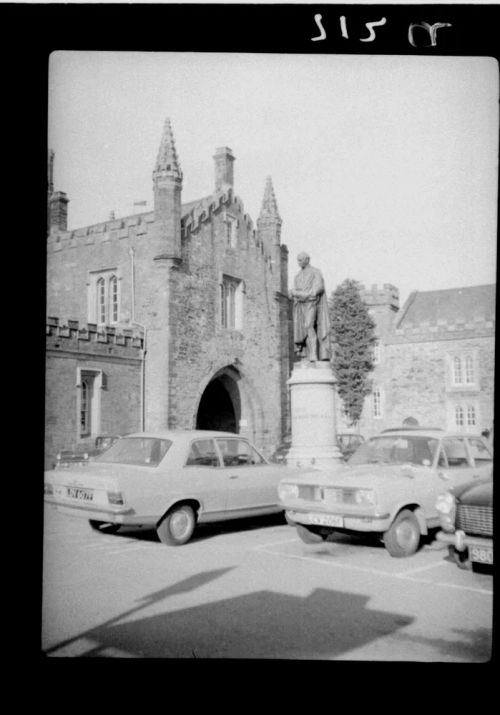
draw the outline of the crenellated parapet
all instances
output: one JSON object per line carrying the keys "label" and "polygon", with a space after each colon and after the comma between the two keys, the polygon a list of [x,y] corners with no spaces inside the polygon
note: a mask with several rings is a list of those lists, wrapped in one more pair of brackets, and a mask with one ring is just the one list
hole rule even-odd
{"label": "crenellated parapet", "polygon": [[130,216],[119,219],[114,219],[69,231],[52,231],[48,239],[48,250],[55,252],[67,249],[110,242],[117,243],[125,239],[138,238],[147,238],[151,234],[155,219],[154,211]]}
{"label": "crenellated parapet", "polygon": [[475,316],[473,320],[467,320],[458,318],[452,321],[445,320],[412,322],[408,320],[394,330],[389,342],[393,343],[406,342],[419,342],[453,340],[495,336],[495,320],[486,318],[482,316]]}
{"label": "crenellated parapet", "polygon": [[46,321],[46,350],[54,350],[104,355],[111,355],[132,358],[140,358],[144,343],[143,331],[125,328],[117,328],[113,326],[98,326],[92,322],[81,326],[77,320],[68,320],[62,321],[57,317],[48,317]]}
{"label": "crenellated parapet", "polygon": [[212,196],[195,203],[186,214],[183,210],[182,225],[182,239],[187,238],[189,234],[196,232],[203,224],[209,222],[214,214],[218,211],[230,206],[234,207],[243,214],[243,220],[249,232],[253,230],[253,222],[250,216],[244,213],[244,206],[242,201],[239,197],[235,196],[232,188],[229,187],[223,191],[219,191]]}
{"label": "crenellated parapet", "polygon": [[361,285],[360,292],[361,299],[362,299],[368,307],[385,306],[389,307],[395,311],[399,310],[399,289],[393,285],[385,282],[382,287],[374,283],[369,289]]}

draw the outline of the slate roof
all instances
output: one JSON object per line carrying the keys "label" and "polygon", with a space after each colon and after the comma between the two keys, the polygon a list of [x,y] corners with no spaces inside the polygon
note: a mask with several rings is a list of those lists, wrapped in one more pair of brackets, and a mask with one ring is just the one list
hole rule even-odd
{"label": "slate roof", "polygon": [[396,323],[396,328],[404,328],[410,325],[419,325],[423,323],[437,324],[442,321],[450,324],[459,321],[472,322],[476,320],[493,321],[495,317],[495,306],[496,284],[484,285],[423,292],[417,291],[413,292],[407,300]]}

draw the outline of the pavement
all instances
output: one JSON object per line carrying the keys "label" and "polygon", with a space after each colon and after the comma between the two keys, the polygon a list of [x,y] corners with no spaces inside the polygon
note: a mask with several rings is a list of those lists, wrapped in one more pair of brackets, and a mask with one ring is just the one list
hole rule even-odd
{"label": "pavement", "polygon": [[393,559],[378,541],[369,538],[339,535],[334,543],[304,544],[281,516],[199,527],[190,543],[177,548],[160,544],[154,531],[123,530],[114,535],[92,531],[86,521],[62,514],[49,507],[45,510],[42,624],[42,649],[47,657],[250,659],[443,662],[487,662],[492,656],[493,580],[491,572],[461,571],[449,558],[446,546],[430,540],[412,558]]}

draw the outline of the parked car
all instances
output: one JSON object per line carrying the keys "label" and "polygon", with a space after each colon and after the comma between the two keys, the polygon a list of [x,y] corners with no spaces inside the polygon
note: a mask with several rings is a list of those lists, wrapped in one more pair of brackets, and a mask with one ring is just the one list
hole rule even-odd
{"label": "parked car", "polygon": [[57,461],[55,467],[67,467],[71,465],[85,463],[102,453],[112,445],[120,437],[116,435],[103,434],[97,436],[93,446],[85,443],[78,444],[71,449],[67,449],[59,451],[56,457]]}
{"label": "parked car", "polygon": [[286,466],[270,464],[248,440],[233,433],[193,430],[189,431],[132,434],[120,438],[107,450],[87,464],[49,471],[45,474],[45,500],[64,512],[88,519],[92,528],[99,529],[108,524],[115,530],[124,525],[135,525],[156,528],[160,541],[170,545],[185,544],[191,537],[197,523],[220,521],[255,515],[278,513],[283,510],[278,499],[278,483],[287,471]]}
{"label": "parked car", "polygon": [[336,437],[337,445],[341,452],[343,459],[347,461],[360,445],[365,441],[363,436],[359,434],[349,433],[338,433]]}
{"label": "parked car", "polygon": [[400,429],[379,434],[365,441],[347,462],[330,469],[302,475],[288,474],[279,485],[279,495],[288,522],[296,527],[301,538],[306,542],[321,541],[337,531],[348,532],[367,532],[379,534],[392,557],[406,557],[417,551],[422,537],[429,529],[439,526],[439,517],[436,507],[436,499],[445,484],[450,487],[492,474],[492,449],[480,435],[453,434],[437,430]]}
{"label": "parked car", "polygon": [[493,565],[493,478],[475,479],[438,495],[436,506],[440,519],[441,529],[436,536],[438,540],[448,544],[450,552],[458,566],[465,569],[472,568],[474,564],[480,564]]}

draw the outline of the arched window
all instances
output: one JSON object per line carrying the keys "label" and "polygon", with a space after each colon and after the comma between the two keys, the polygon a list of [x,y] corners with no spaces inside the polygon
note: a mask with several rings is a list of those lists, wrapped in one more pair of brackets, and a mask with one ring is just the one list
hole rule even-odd
{"label": "arched window", "polygon": [[118,322],[118,280],[116,276],[112,275],[109,280],[109,320],[112,324]]}
{"label": "arched window", "polygon": [[221,294],[221,327],[228,329],[241,329],[242,320],[243,296],[243,282],[238,279],[224,275],[220,286]]}
{"label": "arched window", "polygon": [[90,278],[89,305],[89,322],[94,322],[101,326],[119,323],[120,316],[120,281],[115,269],[111,270],[101,271],[92,274]]}
{"label": "arched window", "polygon": [[100,324],[105,324],[106,320],[106,287],[104,278],[100,278],[97,282],[97,322]]}

